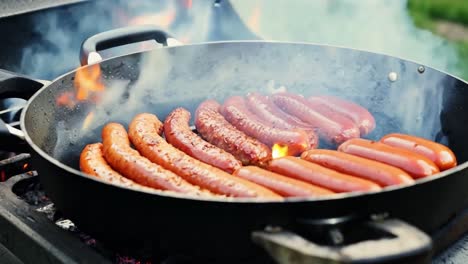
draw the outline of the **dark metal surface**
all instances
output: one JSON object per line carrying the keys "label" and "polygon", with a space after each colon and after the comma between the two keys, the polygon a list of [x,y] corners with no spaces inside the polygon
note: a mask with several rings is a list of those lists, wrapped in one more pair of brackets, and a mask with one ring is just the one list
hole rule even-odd
{"label": "dark metal surface", "polygon": [[82,2],[89,1],[87,0],[33,0],[35,1],[27,0],[2,0],[0,6],[0,18],[23,14],[32,12],[46,9],[56,7]]}
{"label": "dark metal surface", "polygon": [[[272,79],[293,91],[306,95],[317,93],[338,94],[362,104],[376,115],[380,128],[369,137],[379,137],[396,129],[406,132],[447,142],[462,163],[467,159],[466,127],[462,121],[468,117],[464,108],[468,96],[465,83],[428,67],[422,75],[417,69],[420,65],[395,58],[359,51],[317,45],[256,42],[232,42],[164,48],[145,53],[120,57],[100,63],[110,92],[106,105],[97,106],[89,102],[81,102],[71,109],[52,103],[62,92],[74,92],[72,83],[74,72],[63,76],[34,96],[23,113],[22,127],[27,133],[28,142],[33,146],[32,162],[39,172],[45,189],[57,206],[83,229],[107,242],[131,244],[133,240],[141,242],[143,237],[164,250],[206,255],[251,254],[253,249],[249,241],[251,231],[263,229],[267,225],[293,226],[298,218],[315,219],[355,214],[386,213],[409,222],[427,232],[436,230],[468,202],[465,192],[468,181],[465,164],[430,179],[420,180],[418,184],[402,188],[392,188],[381,192],[361,195],[347,195],[328,200],[303,200],[280,203],[236,202],[214,202],[148,194],[109,185],[80,173],[77,169],[77,158],[84,144],[100,140],[100,129],[105,122],[112,120],[127,124],[134,114],[145,111],[154,112],[163,118],[174,106],[183,106],[193,111],[197,104],[206,98],[222,99],[234,94],[244,94],[252,89],[268,93],[268,84]],[[131,81],[120,98],[115,95],[114,79]],[[95,119],[89,129],[82,129],[83,119],[92,110],[96,112]],[[417,104],[410,95],[415,93],[423,103],[430,99],[433,104]],[[408,118],[417,118],[422,112],[424,119],[407,123]],[[387,78],[392,71],[398,76],[397,80]],[[398,109],[402,106],[420,107]],[[186,92],[190,83],[190,93]]]}

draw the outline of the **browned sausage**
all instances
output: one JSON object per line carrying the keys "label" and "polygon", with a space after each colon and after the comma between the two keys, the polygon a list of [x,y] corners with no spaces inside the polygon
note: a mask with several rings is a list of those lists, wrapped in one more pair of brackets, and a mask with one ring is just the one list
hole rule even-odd
{"label": "browned sausage", "polygon": [[253,166],[246,166],[236,170],[235,175],[253,182],[266,187],[285,197],[314,197],[333,194],[333,192],[327,189],[316,186],[308,183],[284,176],[275,173]]}
{"label": "browned sausage", "polygon": [[441,171],[449,169],[453,167],[457,166],[456,158],[453,152],[447,147],[441,144],[423,138],[402,134],[395,133],[384,136],[380,141],[383,143],[391,146],[400,148],[408,150],[422,155],[428,158],[432,161],[438,166]]}
{"label": "browned sausage", "polygon": [[343,173],[373,181],[377,183],[381,186],[386,186],[402,184],[410,184],[415,182],[407,173],[400,169],[383,163],[338,151],[321,149],[315,149],[304,152],[300,158]]}
{"label": "browned sausage", "polygon": [[115,123],[109,123],[102,129],[103,149],[104,157],[111,167],[126,177],[140,184],[162,190],[168,190],[182,193],[199,195],[199,188],[192,185],[177,175],[148,160],[148,159],[142,156],[135,150],[130,147],[130,143],[125,129],[121,124]]}
{"label": "browned sausage", "polygon": [[238,160],[231,154],[205,141],[191,130],[189,126],[190,116],[190,112],[183,108],[177,108],[170,113],[166,118],[164,125],[164,131],[166,140],[174,146],[189,155],[208,164],[219,168],[230,173],[234,172],[238,168],[242,166],[241,162]]}
{"label": "browned sausage", "polygon": [[234,96],[227,99],[224,103],[221,109],[221,112],[227,121],[246,134],[257,139],[262,142],[271,147],[275,144],[288,147],[288,155],[297,155],[308,149],[309,145],[308,137],[305,131],[296,129],[287,130],[275,128],[270,126],[268,126],[258,120],[256,116],[251,112],[248,109],[245,99],[239,96]]}
{"label": "browned sausage", "polygon": [[311,126],[288,114],[283,111],[265,96],[255,92],[247,95],[247,104],[253,113],[266,124],[273,127],[283,129],[299,129],[303,130],[307,133],[309,142],[309,148],[313,149],[318,147],[319,142],[318,137],[315,132],[315,129]]}
{"label": "browned sausage", "polygon": [[319,135],[329,142],[339,144],[351,138],[356,138],[360,136],[359,129],[355,126],[351,127],[347,127],[344,125],[325,116],[319,113],[309,106],[309,102],[301,96],[288,93],[279,93],[271,95],[270,97],[273,102],[286,112],[295,116],[312,126],[318,129]]}
{"label": "browned sausage", "polygon": [[315,185],[323,187],[336,192],[367,191],[381,190],[380,186],[373,182],[341,173],[301,159],[293,157],[284,157],[282,158],[273,159],[268,166],[268,170],[290,177],[300,180],[308,182]]}
{"label": "browned sausage", "polygon": [[87,144],[80,155],[80,170],[85,173],[96,177],[108,182],[118,185],[140,190],[153,191],[154,189],[138,184],[131,180],[124,177],[110,167],[103,157],[102,148],[102,143]]}
{"label": "browned sausage", "polygon": [[248,181],[231,175],[219,169],[199,161],[172,146],[168,143],[157,133],[163,126],[161,122],[155,115],[144,113],[136,116],[132,121],[129,127],[129,136],[133,144],[141,154],[150,160],[177,174],[189,182],[217,194],[221,194],[234,197],[253,197],[280,200],[281,196],[263,187]]}
{"label": "browned sausage", "polygon": [[375,127],[375,121],[373,116],[368,110],[361,106],[357,104],[350,101],[344,100],[337,97],[329,96],[316,96],[308,98],[309,102],[314,103],[314,104],[323,108],[329,109],[333,111],[349,118],[359,127],[361,136],[365,135],[371,132]]}
{"label": "browned sausage", "polygon": [[196,111],[195,118],[195,125],[201,136],[209,142],[233,155],[245,165],[251,164],[263,166],[271,159],[271,149],[267,146],[256,139],[249,137],[229,123],[219,112],[220,104],[213,100],[206,100],[200,104]]}
{"label": "browned sausage", "polygon": [[378,142],[362,139],[352,139],[340,145],[338,150],[347,153],[378,161],[397,167],[405,171],[415,178],[425,177],[439,172],[438,167],[430,160],[424,156],[407,150],[394,147]]}

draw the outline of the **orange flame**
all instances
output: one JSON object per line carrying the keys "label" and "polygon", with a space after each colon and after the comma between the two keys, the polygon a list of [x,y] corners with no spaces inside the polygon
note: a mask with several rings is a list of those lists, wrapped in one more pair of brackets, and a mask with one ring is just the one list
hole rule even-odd
{"label": "orange flame", "polygon": [[26,163],[24,164],[23,165],[23,170],[25,170],[30,166],[28,165],[30,164]]}
{"label": "orange flame", "polygon": [[94,117],[94,112],[90,112],[85,118],[83,122],[82,129],[83,130],[87,130],[90,125],[91,124]]}
{"label": "orange flame", "polygon": [[274,144],[272,148],[272,157],[275,158],[273,159],[282,157],[287,156],[288,152],[288,146],[286,145]]}
{"label": "orange flame", "polygon": [[57,97],[56,100],[56,104],[59,106],[64,106],[69,108],[73,108],[76,104],[75,100],[75,96],[73,92],[67,91],[68,92],[64,92]]}
{"label": "orange flame", "polygon": [[101,75],[101,70],[99,64],[89,65],[89,66],[78,69],[75,75],[74,84],[76,91],[76,99],[80,101],[85,100],[90,96],[90,92],[98,92],[104,90],[104,84],[100,81]]}
{"label": "orange flame", "polygon": [[261,12],[261,8],[260,4],[259,4],[255,6],[250,17],[249,18],[247,23],[249,27],[253,32],[258,34],[258,33],[260,30],[260,22]]}

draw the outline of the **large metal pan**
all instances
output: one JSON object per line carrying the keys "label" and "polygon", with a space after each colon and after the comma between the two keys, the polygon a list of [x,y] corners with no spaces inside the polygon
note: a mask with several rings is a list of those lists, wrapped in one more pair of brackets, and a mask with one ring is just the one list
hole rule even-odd
{"label": "large metal pan", "polygon": [[[209,43],[162,48],[113,58],[99,62],[106,89],[99,104],[92,100],[85,100],[67,106],[57,103],[57,97],[76,93],[73,82],[76,70],[61,76],[32,95],[21,115],[21,129],[31,150],[33,164],[47,193],[59,209],[82,229],[99,239],[128,245],[131,241],[146,242],[162,250],[198,255],[248,255],[256,248],[251,245],[252,231],[263,231],[268,226],[282,227],[284,231],[311,232],[319,226],[336,224],[344,219],[367,221],[372,214],[403,220],[368,224],[376,229],[393,230],[402,228],[411,239],[397,232],[374,242],[374,246],[388,246],[391,241],[398,240],[400,253],[428,252],[431,242],[420,230],[430,234],[467,204],[468,171],[468,141],[465,137],[468,133],[468,83],[437,70],[412,62],[389,56],[345,48],[299,43],[245,41]],[[369,109],[376,117],[377,129],[367,137],[376,138],[386,133],[398,131],[426,137],[447,144],[455,153],[461,165],[409,186],[389,188],[379,192],[346,194],[326,199],[291,199],[284,202],[260,202],[248,199],[233,201],[212,201],[191,199],[182,196],[147,193],[113,185],[82,173],[78,170],[78,157],[85,144],[100,141],[100,131],[105,122],[114,121],[127,124],[136,113],[151,112],[163,118],[175,107],[182,106],[193,111],[202,100],[213,98],[221,101],[228,96],[253,91],[269,92],[274,82],[276,86],[283,85],[291,91],[306,95],[320,93],[339,95],[361,104]],[[141,27],[115,30],[91,38],[83,43],[82,62],[98,58],[98,50],[141,40],[154,39],[167,44],[168,35],[152,28]],[[29,95],[40,85],[36,82],[15,86],[15,81],[26,79],[1,71],[0,92],[20,90],[30,86]],[[282,242],[270,231],[254,233],[254,238],[268,247]],[[372,257],[393,257],[394,251],[369,250],[364,252],[346,257],[361,259]],[[88,121],[91,110],[95,113],[94,120]],[[322,254],[309,248],[310,254]],[[77,70],[90,69],[94,64]],[[337,259],[346,258],[338,253]],[[404,221],[418,228],[409,227]]]}

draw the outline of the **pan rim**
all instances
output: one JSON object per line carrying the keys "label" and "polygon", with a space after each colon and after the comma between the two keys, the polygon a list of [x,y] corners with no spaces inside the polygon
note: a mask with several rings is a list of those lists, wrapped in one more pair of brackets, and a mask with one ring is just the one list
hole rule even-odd
{"label": "pan rim", "polygon": [[[64,77],[72,74],[82,68],[90,67],[95,64],[91,64],[78,67],[53,79],[49,84],[45,85],[34,94],[28,101],[21,114],[20,121],[20,126],[25,136],[25,140],[33,150],[48,162],[71,174],[93,180],[111,186],[136,192],[141,192],[149,194],[154,194],[168,198],[182,199],[191,201],[195,200],[201,202],[233,203],[246,204],[283,204],[294,203],[323,202],[341,199],[361,197],[371,195],[400,190],[406,188],[411,188],[446,177],[461,171],[468,167],[468,161],[463,162],[455,167],[425,178],[415,180],[414,184],[392,186],[386,187],[381,190],[365,192],[360,192],[338,193],[328,196],[304,198],[305,197],[294,197],[286,198],[282,201],[265,200],[257,198],[218,198],[189,196],[184,194],[173,193],[155,189],[154,191],[140,190],[108,182],[80,171],[59,161],[41,149],[30,137],[25,124],[25,118],[30,108],[31,103],[41,94],[48,89],[50,85],[54,84]],[[314,46],[324,48],[332,48],[353,51],[392,58],[428,68],[462,82],[468,86],[468,82],[454,75],[430,66],[411,60],[382,53],[336,45],[321,44],[306,42],[278,41],[268,40],[264,41],[254,40],[234,40],[232,41],[221,41],[205,42],[172,46],[166,46],[147,51],[135,52],[123,55],[110,57],[96,63],[98,64],[120,58],[146,54],[153,52],[160,49],[166,50],[167,49],[181,48],[195,46],[234,44],[266,44]]]}

